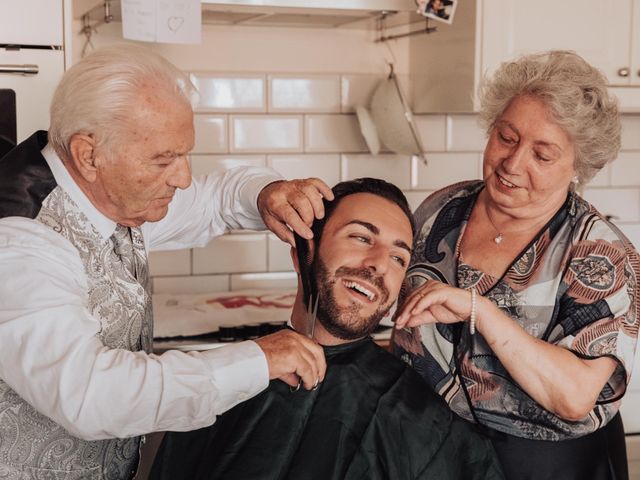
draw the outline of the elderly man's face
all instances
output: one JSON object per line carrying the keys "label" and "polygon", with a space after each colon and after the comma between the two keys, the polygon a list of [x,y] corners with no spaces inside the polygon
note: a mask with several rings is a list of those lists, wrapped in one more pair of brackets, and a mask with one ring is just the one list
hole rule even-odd
{"label": "elderly man's face", "polygon": [[185,189],[191,184],[191,172],[187,154],[193,148],[194,140],[193,111],[187,102],[169,93],[158,94],[155,86],[151,85],[141,94],[139,103],[131,106],[130,130],[124,134],[121,144],[112,149],[112,155],[105,151],[98,155],[98,180],[103,203],[110,217],[122,224],[130,226],[136,226],[148,221],[153,222],[162,219],[167,213],[169,205],[177,188]]}
{"label": "elderly man's face", "polygon": [[410,249],[412,245],[412,232],[410,223],[404,212],[394,203],[379,196],[367,193],[358,193],[343,198],[325,225],[313,266],[313,273],[317,281],[319,297],[318,319],[329,333],[338,338],[346,340],[359,338],[372,332],[397,298],[410,258]]}

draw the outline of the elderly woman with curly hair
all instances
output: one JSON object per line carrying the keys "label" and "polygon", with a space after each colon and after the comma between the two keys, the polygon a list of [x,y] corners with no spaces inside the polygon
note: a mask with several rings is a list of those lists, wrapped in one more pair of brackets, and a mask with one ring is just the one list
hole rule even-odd
{"label": "elderly woman with curly hair", "polygon": [[407,280],[409,288],[396,319],[395,352],[416,368],[459,416],[476,423],[490,436],[508,479],[623,479],[628,477],[623,429],[618,410],[629,380],[638,333],[639,255],[622,233],[575,191],[589,181],[599,170],[616,157],[620,146],[620,124],[616,101],[608,95],[604,76],[573,52],[554,51],[526,56],[502,66],[481,90],[481,117],[489,133],[483,161],[483,180],[457,183],[429,196],[415,212],[419,228]]}

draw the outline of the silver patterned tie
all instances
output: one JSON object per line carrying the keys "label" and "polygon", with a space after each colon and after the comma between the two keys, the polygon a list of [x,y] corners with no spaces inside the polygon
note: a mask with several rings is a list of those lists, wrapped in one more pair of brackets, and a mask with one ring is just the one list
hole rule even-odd
{"label": "silver patterned tie", "polygon": [[144,313],[141,329],[141,348],[147,352],[151,352],[152,348],[153,334],[153,320],[150,285],[146,254],[142,232],[138,227],[130,228],[118,224],[111,238],[114,245],[114,250],[121,260],[126,271],[144,288],[146,295]]}

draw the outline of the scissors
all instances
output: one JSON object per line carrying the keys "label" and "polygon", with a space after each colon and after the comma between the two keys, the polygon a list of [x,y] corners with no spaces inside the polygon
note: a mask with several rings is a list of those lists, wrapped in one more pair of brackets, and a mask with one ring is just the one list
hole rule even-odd
{"label": "scissors", "polygon": [[[300,268],[300,275],[302,284],[303,298],[308,298],[306,305],[307,309],[305,323],[300,333],[313,340],[318,307],[318,295],[312,277],[311,269],[312,259],[310,249],[309,241],[294,232],[294,236],[298,261]],[[300,379],[296,388],[290,387],[291,392],[299,390],[302,384],[302,380]],[[315,384],[314,389],[319,385]]]}
{"label": "scissors", "polygon": [[[314,335],[316,319],[317,317],[318,301],[318,295],[313,300],[313,295],[309,295],[309,300],[307,304],[307,309],[304,328],[303,334],[309,338],[313,340]],[[290,391],[294,392],[299,390],[302,384],[302,379],[300,378],[296,387],[290,387]],[[318,385],[317,382],[313,389],[313,390],[317,389]]]}

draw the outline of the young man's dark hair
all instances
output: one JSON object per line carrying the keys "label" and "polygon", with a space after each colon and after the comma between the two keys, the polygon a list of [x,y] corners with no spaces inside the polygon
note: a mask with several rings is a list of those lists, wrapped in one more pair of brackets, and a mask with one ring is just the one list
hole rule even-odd
{"label": "young man's dark hair", "polygon": [[413,236],[415,233],[415,221],[407,200],[405,196],[398,187],[384,180],[370,177],[365,177],[341,182],[335,185],[332,189],[334,196],[333,202],[324,200],[325,216],[321,219],[315,219],[312,228],[316,245],[320,241],[325,224],[342,199],[347,196],[359,193],[370,193],[385,198],[399,206],[406,215],[410,222]]}
{"label": "young man's dark hair", "polygon": [[[331,201],[323,200],[326,215],[321,219],[315,219],[311,228],[314,236],[313,241],[317,249],[321,240],[325,225],[342,200],[346,197],[360,193],[369,193],[383,198],[395,204],[404,212],[410,223],[412,236],[415,236],[415,221],[407,200],[402,191],[396,186],[384,180],[370,177],[363,177],[341,182],[332,187],[335,198]],[[304,301],[308,308],[308,301],[311,295],[315,296],[317,294],[315,282],[311,282],[311,276],[317,274],[317,259],[308,259],[308,246],[302,238],[297,236],[296,245],[301,270],[302,284],[304,295]]]}

